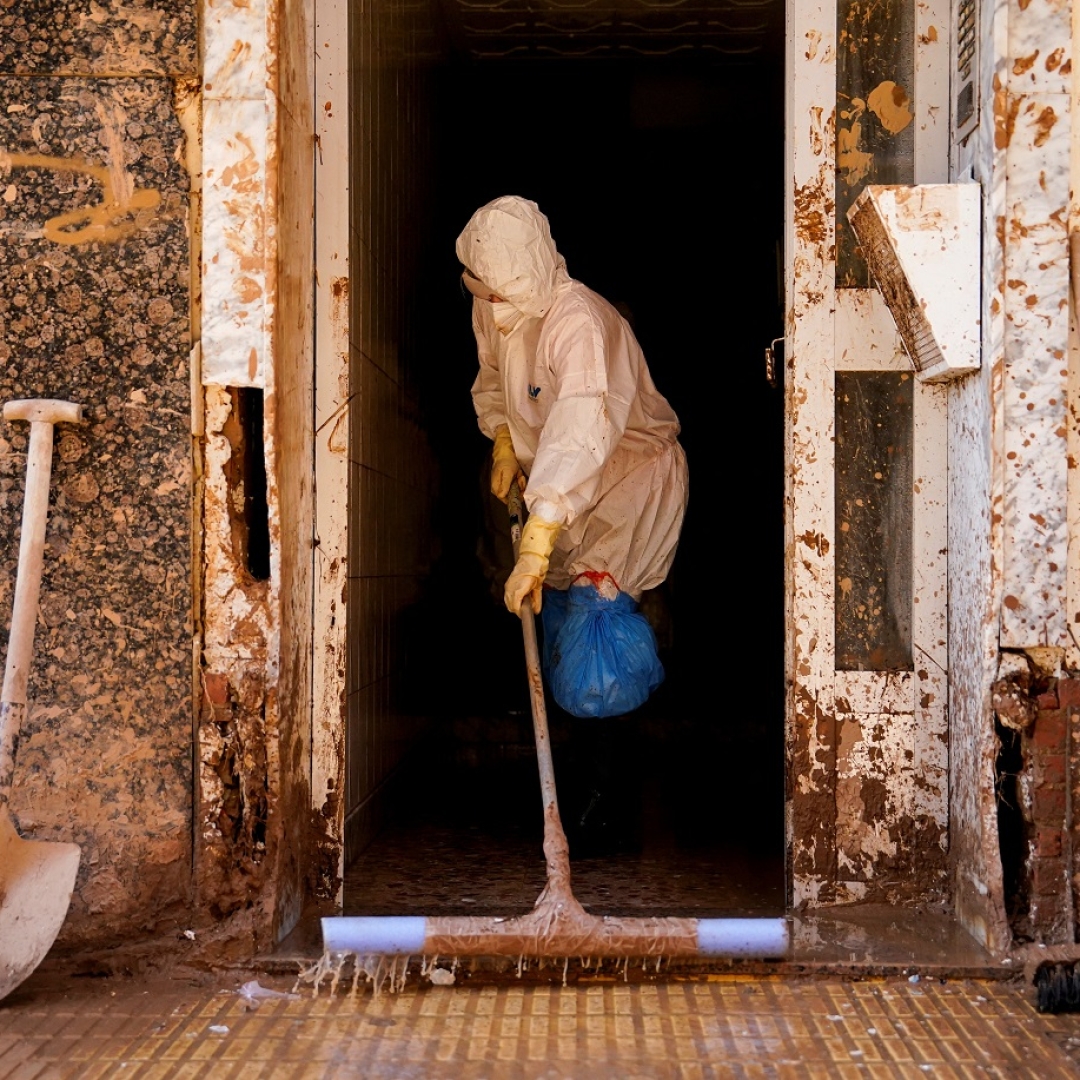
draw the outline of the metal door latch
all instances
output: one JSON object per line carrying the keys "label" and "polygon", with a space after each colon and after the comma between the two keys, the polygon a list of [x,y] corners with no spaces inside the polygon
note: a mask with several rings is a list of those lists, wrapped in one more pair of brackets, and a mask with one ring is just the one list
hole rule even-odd
{"label": "metal door latch", "polygon": [[783,343],[785,338],[779,337],[772,340],[765,350],[766,372],[766,378],[770,387],[777,388],[779,384],[779,365],[782,361]]}

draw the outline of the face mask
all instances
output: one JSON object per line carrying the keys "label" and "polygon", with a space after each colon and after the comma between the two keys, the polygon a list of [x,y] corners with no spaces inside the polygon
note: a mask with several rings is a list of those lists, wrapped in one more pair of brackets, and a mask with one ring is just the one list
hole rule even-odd
{"label": "face mask", "polygon": [[486,301],[490,301],[495,292],[467,269],[463,273],[461,279],[465,287],[473,296]]}
{"label": "face mask", "polygon": [[513,331],[525,318],[525,314],[508,302],[499,301],[491,303],[493,318],[497,328],[504,335]]}

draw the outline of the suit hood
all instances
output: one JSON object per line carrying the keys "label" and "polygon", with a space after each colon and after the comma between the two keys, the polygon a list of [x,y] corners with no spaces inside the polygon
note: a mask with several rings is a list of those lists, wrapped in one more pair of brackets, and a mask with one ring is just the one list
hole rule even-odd
{"label": "suit hood", "polygon": [[529,317],[541,317],[547,313],[559,292],[570,283],[564,263],[552,239],[548,220],[533,201],[516,196],[502,196],[476,210],[455,243],[458,260],[504,300]]}

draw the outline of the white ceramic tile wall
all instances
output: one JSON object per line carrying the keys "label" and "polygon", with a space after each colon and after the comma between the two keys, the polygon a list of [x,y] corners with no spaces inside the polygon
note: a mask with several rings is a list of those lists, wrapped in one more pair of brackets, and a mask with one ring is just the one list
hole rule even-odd
{"label": "white ceramic tile wall", "polygon": [[420,239],[415,207],[424,203],[420,162],[426,87],[414,53],[422,15],[403,0],[377,0],[354,10],[351,37],[352,273],[349,628],[346,824],[347,859],[367,841],[380,816],[377,803],[389,777],[422,730],[424,718],[405,715],[396,706],[394,688],[405,660],[399,634],[403,613],[416,600],[430,561],[428,514],[433,466],[417,422],[411,391],[410,313],[403,308],[407,274]]}

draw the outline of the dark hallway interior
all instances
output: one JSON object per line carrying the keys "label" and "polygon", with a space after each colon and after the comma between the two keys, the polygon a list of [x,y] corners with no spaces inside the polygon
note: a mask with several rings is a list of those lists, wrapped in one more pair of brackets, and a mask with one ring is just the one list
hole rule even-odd
{"label": "dark hallway interior", "polygon": [[774,914],[783,910],[783,391],[766,382],[764,348],[783,332],[779,277],[782,224],[783,120],[782,41],[772,48],[745,59],[445,63],[435,72],[435,229],[418,289],[420,352],[432,359],[424,369],[421,405],[442,477],[435,517],[440,556],[410,633],[409,709],[433,718],[433,735],[411,760],[388,823],[347,871],[344,910],[349,914],[512,913],[530,909],[543,883],[540,803],[519,625],[505,610],[480,557],[497,507],[486,506],[481,472],[491,445],[477,430],[469,393],[476,367],[469,303],[459,287],[454,240],[474,209],[498,195],[515,194],[533,199],[547,215],[571,275],[629,309],[655,381],[680,417],[691,477],[690,504],[673,572],[650,609],[668,677],[643,709],[602,736],[549,704],[561,806],[567,823],[587,805],[598,759],[631,839],[611,853],[574,858],[575,892],[592,911],[699,915]]}

